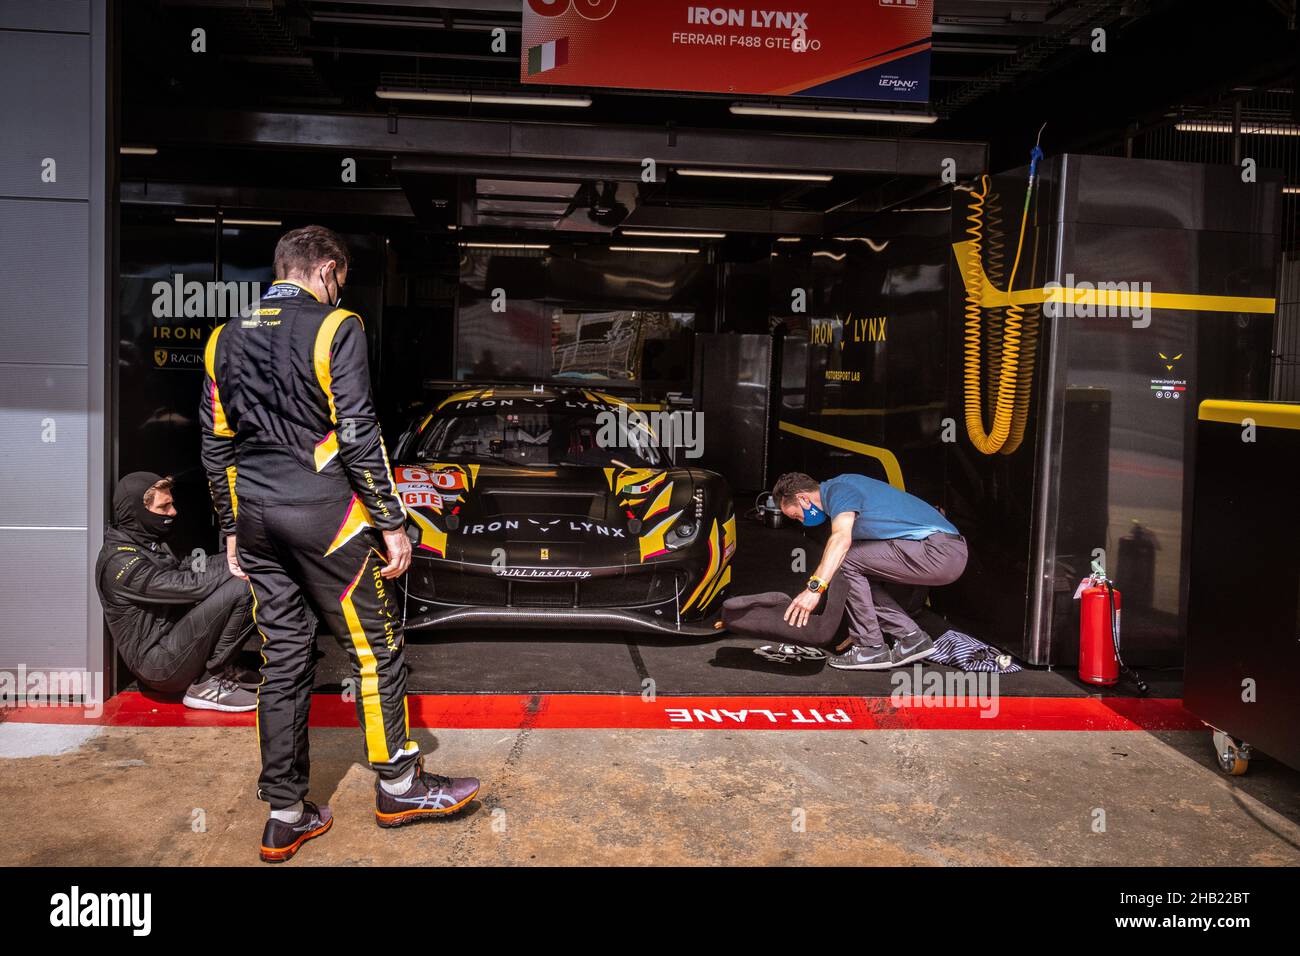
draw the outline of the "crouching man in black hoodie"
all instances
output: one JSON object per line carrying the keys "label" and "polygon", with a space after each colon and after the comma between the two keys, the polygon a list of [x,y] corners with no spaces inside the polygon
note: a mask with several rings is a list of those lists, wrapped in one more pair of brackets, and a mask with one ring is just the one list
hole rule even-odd
{"label": "crouching man in black hoodie", "polygon": [[207,562],[181,563],[166,543],[177,513],[171,495],[172,480],[149,472],[135,472],[120,479],[114,494],[114,521],[105,533],[103,546],[96,564],[96,582],[110,632],[126,664],[143,685],[163,693],[185,692],[183,703],[190,708],[224,711],[256,710],[255,680],[241,680],[233,661],[255,629],[251,592],[246,582],[231,575],[224,555],[209,556]]}

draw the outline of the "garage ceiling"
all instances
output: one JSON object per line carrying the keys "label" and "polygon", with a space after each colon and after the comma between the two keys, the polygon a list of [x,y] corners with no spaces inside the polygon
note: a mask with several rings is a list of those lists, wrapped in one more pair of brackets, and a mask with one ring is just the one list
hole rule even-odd
{"label": "garage ceiling", "polygon": [[[594,90],[587,109],[380,100],[378,87],[479,92],[518,91],[520,0],[458,0],[450,4],[403,0],[134,0],[119,5],[122,34],[123,142],[158,146],[157,156],[123,156],[124,197],[136,201],[265,200],[280,190],[316,192],[327,209],[331,193],[350,192],[348,207],[388,215],[405,198],[405,214],[432,228],[605,230],[586,212],[612,189],[630,221],[697,227],[713,222],[741,231],[818,230],[821,217],[837,208],[887,203],[932,186],[941,158],[956,155],[960,174],[1018,164],[1042,121],[1050,126],[1045,142],[1053,153],[1115,141],[1127,127],[1193,103],[1207,103],[1239,84],[1290,80],[1295,69],[1294,0],[1238,0],[1227,17],[1223,5],[1173,0],[935,0],[931,109],[941,118],[932,126],[735,116],[727,110],[734,97]],[[714,150],[695,159],[750,167],[829,172],[830,182],[687,179],[667,167],[642,183],[640,158],[687,155],[693,148]],[[357,160],[357,181],[344,189],[337,169],[340,155]],[[1171,44],[1181,56],[1161,71],[1151,57]],[[1108,53],[1092,54],[1089,44],[1096,28],[1106,30]],[[505,29],[507,53],[490,52],[491,30]],[[207,53],[191,52],[193,29],[207,30]]]}

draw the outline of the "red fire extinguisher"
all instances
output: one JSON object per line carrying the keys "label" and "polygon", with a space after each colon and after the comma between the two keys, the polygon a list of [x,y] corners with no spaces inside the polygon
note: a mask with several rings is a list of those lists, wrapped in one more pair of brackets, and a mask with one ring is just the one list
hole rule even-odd
{"label": "red fire extinguisher", "polygon": [[1091,575],[1081,583],[1077,596],[1080,600],[1080,637],[1078,663],[1079,679],[1085,683],[1108,686],[1117,684],[1122,670],[1133,680],[1141,694],[1148,693],[1148,687],[1134,671],[1124,665],[1120,652],[1120,622],[1121,594],[1107,577],[1099,562],[1094,562]]}
{"label": "red fire extinguisher", "polygon": [[1082,682],[1107,686],[1117,684],[1120,672],[1118,650],[1121,595],[1107,579],[1095,573],[1084,581],[1080,593],[1080,636],[1078,662],[1079,677]]}

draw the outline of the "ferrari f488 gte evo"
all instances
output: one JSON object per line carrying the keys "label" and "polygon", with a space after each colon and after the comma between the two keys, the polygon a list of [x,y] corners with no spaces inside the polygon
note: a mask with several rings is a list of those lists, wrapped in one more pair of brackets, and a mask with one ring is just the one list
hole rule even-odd
{"label": "ferrari f488 gte evo", "polygon": [[397,447],[393,466],[398,489],[417,537],[403,597],[408,628],[445,624],[633,629],[678,634],[714,633],[711,624],[729,586],[737,525],[726,480],[709,470],[672,465],[651,428],[619,398],[582,388],[525,386],[458,391],[416,417]]}

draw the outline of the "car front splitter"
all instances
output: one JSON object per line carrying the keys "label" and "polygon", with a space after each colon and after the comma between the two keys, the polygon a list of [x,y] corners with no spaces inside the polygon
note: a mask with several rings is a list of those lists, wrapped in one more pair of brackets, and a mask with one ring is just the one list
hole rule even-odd
{"label": "car front splitter", "polygon": [[724,628],[714,626],[712,621],[681,623],[662,621],[614,609],[586,610],[522,607],[455,607],[410,619],[404,625],[411,630],[449,625],[482,626],[563,627],[586,629],[605,628],[653,633],[669,636],[715,636],[726,632]]}

